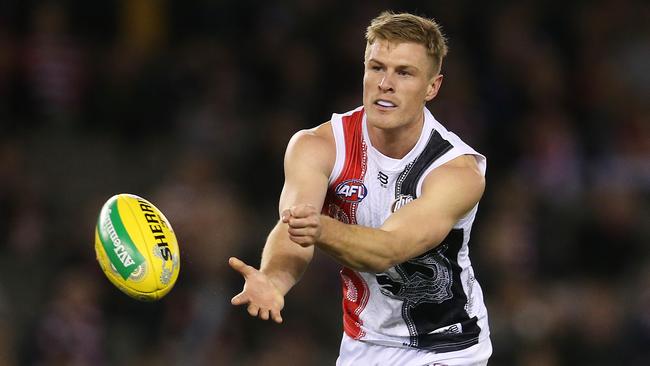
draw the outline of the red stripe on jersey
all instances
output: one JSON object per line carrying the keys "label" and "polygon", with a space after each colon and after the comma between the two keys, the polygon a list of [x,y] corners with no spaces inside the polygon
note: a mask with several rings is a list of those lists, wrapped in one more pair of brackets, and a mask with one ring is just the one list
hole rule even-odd
{"label": "red stripe on jersey", "polygon": [[354,271],[346,267],[340,271],[343,293],[342,303],[343,313],[343,324],[345,333],[353,339],[360,339],[366,334],[361,328],[363,321],[358,317],[367,304],[369,292],[368,287],[362,277]]}
{"label": "red stripe on jersey", "polygon": [[357,180],[362,182],[365,176],[367,160],[367,153],[366,146],[363,136],[362,124],[363,118],[363,109],[342,117],[342,123],[345,145],[345,158],[343,168],[340,174],[329,187],[322,212],[347,224],[356,224],[356,211],[358,202],[349,201],[341,199],[336,193],[336,187],[343,182],[350,180]]}
{"label": "red stripe on jersey", "polygon": [[[342,123],[345,145],[345,158],[343,167],[340,174],[329,187],[322,212],[346,224],[357,224],[356,214],[358,203],[364,198],[367,193],[362,183],[365,176],[367,164],[367,148],[363,136],[362,124],[364,111],[362,109],[342,118]],[[341,269],[341,276],[343,295],[342,301],[344,330],[349,337],[360,340],[365,334],[362,329],[362,321],[359,316],[367,304],[369,293],[368,286],[358,273],[348,268]],[[343,199],[336,191],[340,184],[349,184],[352,189],[354,185],[358,185],[360,181],[362,194],[351,193],[352,199]],[[353,181],[354,183],[343,183]]]}

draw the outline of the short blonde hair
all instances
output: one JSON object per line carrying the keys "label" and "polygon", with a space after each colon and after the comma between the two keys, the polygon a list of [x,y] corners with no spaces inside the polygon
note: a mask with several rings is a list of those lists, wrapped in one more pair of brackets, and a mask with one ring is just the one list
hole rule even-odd
{"label": "short blonde hair", "polygon": [[370,46],[378,39],[385,40],[391,42],[411,42],[423,45],[425,47],[427,54],[433,61],[433,65],[434,75],[439,73],[441,69],[442,61],[448,52],[447,41],[443,34],[440,26],[436,21],[407,13],[394,13],[389,11],[385,11],[372,20],[366,31],[366,37],[367,43],[365,56],[368,57]]}

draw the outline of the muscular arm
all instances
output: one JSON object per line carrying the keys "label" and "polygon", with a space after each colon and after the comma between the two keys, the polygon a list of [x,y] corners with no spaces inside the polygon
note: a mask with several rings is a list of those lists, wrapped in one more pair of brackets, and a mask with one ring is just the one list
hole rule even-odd
{"label": "muscular arm", "polygon": [[[271,318],[278,323],[283,322],[280,313],[284,305],[284,297],[300,278],[313,256],[313,247],[302,247],[290,241],[286,222],[279,221],[268,236],[262,255],[260,271],[234,257],[229,260],[230,265],[244,277],[245,281],[244,289],[230,301],[235,305],[248,304],[248,311],[251,316],[258,316],[264,320]],[[329,124],[324,124],[312,130],[299,132],[290,140],[285,157],[285,182],[280,199],[279,209],[282,213],[286,208],[299,203],[307,204],[311,207],[322,207],[325,198],[329,175],[335,159],[335,148]]]}
{"label": "muscular arm", "polygon": [[283,296],[293,287],[293,285],[298,282],[313,257],[313,247],[300,247],[291,242],[288,237],[286,224],[279,221],[278,222],[268,236],[262,255],[260,271],[268,276],[270,280]]}
{"label": "muscular arm", "polygon": [[[323,204],[327,190],[329,175],[333,165],[335,157],[334,145],[329,142],[326,136],[328,125],[322,125],[319,129],[297,132],[289,142],[285,156],[285,182],[279,202],[279,210],[280,214],[286,209],[300,203],[307,204],[320,208]],[[265,273],[282,293],[286,294],[295,283],[299,280],[313,256],[313,247],[304,247],[298,246],[289,239],[288,230],[288,224],[279,221],[268,237],[263,253],[260,270]]]}
{"label": "muscular arm", "polygon": [[485,183],[474,158],[470,156],[462,156],[432,171],[424,181],[421,196],[390,216],[381,227],[377,229],[354,225],[347,225],[322,215],[315,217],[307,211],[314,212],[310,208],[302,206],[294,209],[289,222],[291,227],[290,232],[292,240],[304,246],[315,245],[328,253],[341,263],[359,271],[380,272],[425,252],[439,245],[449,233],[455,223],[474,207],[482,195]]}

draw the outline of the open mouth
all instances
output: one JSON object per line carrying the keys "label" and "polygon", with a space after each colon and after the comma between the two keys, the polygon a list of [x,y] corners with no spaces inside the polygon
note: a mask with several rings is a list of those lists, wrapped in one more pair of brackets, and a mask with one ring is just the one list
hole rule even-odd
{"label": "open mouth", "polygon": [[380,107],[388,109],[396,108],[397,106],[396,104],[390,101],[382,99],[379,99],[375,101],[374,104]]}

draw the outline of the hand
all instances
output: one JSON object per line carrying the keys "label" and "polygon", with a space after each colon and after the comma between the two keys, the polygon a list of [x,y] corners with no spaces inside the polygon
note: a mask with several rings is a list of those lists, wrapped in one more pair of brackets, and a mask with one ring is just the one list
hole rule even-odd
{"label": "hand", "polygon": [[234,257],[229,258],[229,265],[243,276],[245,280],[244,288],[241,292],[232,298],[231,303],[236,306],[248,304],[247,310],[250,315],[254,317],[258,317],[263,320],[267,320],[271,318],[277,323],[282,323],[281,311],[284,306],[284,297],[277,288],[266,275],[253,267]]}
{"label": "hand", "polygon": [[288,231],[290,239],[294,242],[304,247],[308,247],[316,244],[320,238],[322,230],[320,217],[320,213],[314,206],[306,204],[308,205],[297,205],[283,211],[281,215],[282,222],[287,223],[289,227]]}

